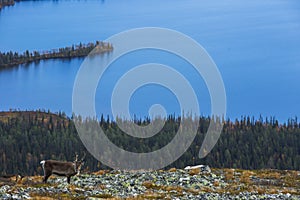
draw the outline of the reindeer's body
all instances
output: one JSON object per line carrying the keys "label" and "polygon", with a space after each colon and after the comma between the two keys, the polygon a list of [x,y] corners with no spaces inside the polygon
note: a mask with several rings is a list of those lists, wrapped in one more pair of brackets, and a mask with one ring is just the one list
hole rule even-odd
{"label": "reindeer's body", "polygon": [[83,165],[83,158],[81,161],[77,161],[77,157],[76,155],[76,160],[73,162],[65,162],[53,160],[44,160],[39,163],[42,164],[44,175],[43,181],[46,183],[48,178],[53,174],[61,176],[66,176],[67,178],[67,182],[70,183],[70,181],[71,177],[75,175],[80,173],[81,166]]}

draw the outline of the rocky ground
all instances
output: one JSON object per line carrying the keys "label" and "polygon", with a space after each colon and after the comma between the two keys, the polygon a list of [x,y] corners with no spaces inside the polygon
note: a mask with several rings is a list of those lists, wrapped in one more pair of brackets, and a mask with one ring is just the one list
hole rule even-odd
{"label": "rocky ground", "polygon": [[201,168],[185,170],[177,169],[171,169],[167,171],[138,171],[132,172],[114,170],[112,171],[101,171],[89,174],[82,174],[72,178],[71,184],[66,184],[66,178],[53,176],[49,179],[49,183],[43,184],[41,176],[29,177],[25,177],[20,181],[9,180],[0,182],[0,199],[300,199],[300,172],[294,171],[264,170],[255,171],[231,169],[211,169],[207,166],[202,166]]}

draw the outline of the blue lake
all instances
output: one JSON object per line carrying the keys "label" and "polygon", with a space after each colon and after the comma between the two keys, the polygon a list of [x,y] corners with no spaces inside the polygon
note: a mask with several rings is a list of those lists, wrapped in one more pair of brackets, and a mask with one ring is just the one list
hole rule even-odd
{"label": "blue lake", "polygon": [[[132,28],[149,27],[162,27],[177,30],[193,38],[205,48],[217,65],[223,78],[227,97],[227,116],[231,118],[239,117],[243,115],[258,116],[273,116],[282,121],[300,114],[300,1],[294,0],[239,1],[237,0],[221,1],[178,0],[152,1],[137,0],[119,1],[115,0],[103,1],[97,0],[77,1],[24,1],[16,4],[12,7],[6,7],[0,11],[0,51],[49,50],[74,44],[91,42],[97,40],[104,40],[113,35]],[[54,112],[61,111],[71,114],[72,110],[72,91],[76,74],[84,58],[76,58],[69,60],[47,60],[0,71],[0,110],[19,109],[49,109]],[[113,65],[104,78],[103,86],[99,85],[96,97],[98,113],[110,114],[110,95],[114,84],[129,68],[140,64],[152,62],[163,63],[173,67],[185,76],[190,81],[198,96],[201,108],[200,112],[207,116],[210,112],[209,94],[203,81],[184,61],[166,53],[148,50],[129,55]],[[174,95],[164,88],[153,85],[148,85],[138,90],[132,97],[130,108],[133,115],[145,116],[152,104],[160,103],[166,107],[168,113],[179,113],[180,109]]]}

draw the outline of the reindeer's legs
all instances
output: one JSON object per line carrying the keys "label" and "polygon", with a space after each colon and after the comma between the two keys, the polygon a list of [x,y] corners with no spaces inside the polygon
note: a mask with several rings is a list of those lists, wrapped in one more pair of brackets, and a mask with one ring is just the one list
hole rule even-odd
{"label": "reindeer's legs", "polygon": [[71,177],[69,176],[67,176],[67,181],[69,185],[70,183],[70,181]]}
{"label": "reindeer's legs", "polygon": [[45,173],[43,180],[44,183],[46,183],[48,178],[52,175],[48,173]]}

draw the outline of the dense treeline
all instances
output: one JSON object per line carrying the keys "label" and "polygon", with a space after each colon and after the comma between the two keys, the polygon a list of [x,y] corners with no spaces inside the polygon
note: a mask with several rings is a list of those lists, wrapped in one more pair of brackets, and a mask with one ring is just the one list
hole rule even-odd
{"label": "dense treeline", "polygon": [[[48,113],[34,112],[12,112],[8,113],[4,113],[0,114],[0,157],[0,173],[15,173],[17,172],[25,174],[35,174],[36,172],[40,172],[39,162],[44,159],[48,159],[52,158],[64,160],[74,160],[75,152],[81,153],[83,151],[83,147],[70,120],[64,118],[66,116],[60,113],[56,115]],[[94,165],[94,160],[87,160],[92,165]]]}
{"label": "dense treeline", "polygon": [[[172,167],[182,168],[188,165],[207,164],[213,167],[222,168],[227,167],[232,168],[257,169],[266,168],[289,169],[300,170],[300,125],[296,119],[290,120],[285,124],[280,124],[274,119],[262,119],[256,120],[249,117],[242,118],[241,120],[223,122],[224,124],[223,131],[220,138],[211,153],[203,159],[198,159],[198,152],[200,148],[211,118],[205,117],[199,118],[199,126],[197,135],[193,143],[186,153],[167,168]],[[39,162],[44,159],[74,160],[75,151],[81,154],[86,150],[79,138],[72,120],[65,117],[64,113],[52,114],[49,112],[37,112],[18,112],[0,113],[0,173],[16,173],[18,172],[29,175],[36,174],[42,174],[41,168]],[[120,147],[133,152],[149,152],[160,148],[167,144],[171,141],[179,127],[181,119],[170,115],[163,129],[158,134],[151,138],[143,139],[133,138],[122,132],[116,123],[102,116],[98,122],[90,120],[84,123],[99,123],[111,141]],[[106,167],[88,154],[86,158],[86,163],[85,167],[92,171],[98,170]],[[136,120],[135,122],[140,125],[148,124],[151,120],[148,119],[144,120]]]}
{"label": "dense treeline", "polygon": [[0,0],[0,10],[5,6],[11,6],[15,4],[15,1],[13,0]]}
{"label": "dense treeline", "polygon": [[95,42],[97,43],[90,43],[85,45],[81,43],[78,45],[72,45],[71,47],[67,47],[56,49],[49,51],[40,52],[36,51],[30,52],[28,50],[23,53],[19,54],[18,52],[14,52],[10,51],[11,52],[2,53],[0,50],[0,69],[2,68],[9,67],[17,65],[41,60],[59,58],[66,58],[81,57],[86,56],[95,48],[94,52],[99,54],[112,51],[113,49],[112,45],[111,44],[98,41]]}
{"label": "dense treeline", "polygon": [[[2,8],[6,6],[11,6],[15,5],[16,2],[25,1],[27,0],[0,0],[0,12]],[[40,1],[38,0],[32,0],[35,1]],[[58,0],[54,0],[52,1],[56,1]]]}

